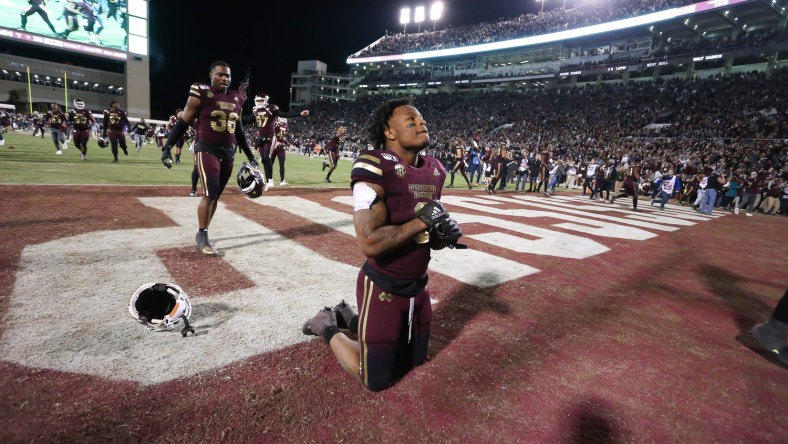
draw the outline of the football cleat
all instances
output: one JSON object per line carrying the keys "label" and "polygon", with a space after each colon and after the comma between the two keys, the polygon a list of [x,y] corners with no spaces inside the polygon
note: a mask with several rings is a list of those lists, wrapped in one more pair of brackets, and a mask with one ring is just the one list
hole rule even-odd
{"label": "football cleat", "polygon": [[193,197],[198,197],[198,194],[196,190],[193,190],[190,192],[190,196]]}
{"label": "football cleat", "polygon": [[121,147],[124,153],[124,155],[128,155],[128,151],[126,147]]}
{"label": "football cleat", "polygon": [[306,321],[302,327],[303,334],[308,335],[321,336],[327,327],[333,326],[337,327],[337,322],[335,313],[331,307],[324,307],[314,316],[310,320]]}
{"label": "football cleat", "polygon": [[283,179],[280,183],[280,186],[287,186],[288,184],[289,183],[284,180]]}
{"label": "football cleat", "polygon": [[209,240],[207,231],[198,230],[195,240],[196,240],[196,247],[199,252],[206,255],[211,256],[217,256],[221,253],[215,247]]}
{"label": "football cleat", "polygon": [[62,151],[61,150],[57,150],[55,154],[58,155],[62,155]]}
{"label": "football cleat", "polygon": [[333,308],[334,312],[339,315],[336,317],[337,327],[344,329],[349,329],[351,321],[356,314],[352,307],[343,300]]}

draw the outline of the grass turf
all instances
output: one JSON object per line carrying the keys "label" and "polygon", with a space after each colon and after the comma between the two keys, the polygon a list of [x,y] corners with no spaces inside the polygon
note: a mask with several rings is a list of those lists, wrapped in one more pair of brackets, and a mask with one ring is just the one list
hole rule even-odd
{"label": "grass turf", "polygon": [[[118,185],[190,185],[193,161],[191,154],[184,148],[181,164],[167,170],[160,161],[160,151],[155,144],[146,144],[138,154],[131,139],[127,138],[129,155],[125,156],[120,150],[118,164],[111,164],[113,158],[109,147],[101,150],[92,138],[88,144],[87,160],[81,161],[78,151],[71,142],[62,155],[57,155],[49,133],[43,138],[22,132],[5,133],[5,145],[0,146],[0,183],[7,184]],[[324,182],[325,172],[321,171],[322,157],[306,157],[288,152],[285,164],[287,182],[292,186],[304,186],[309,187],[330,185]],[[332,187],[349,187],[350,160],[343,159],[332,175]],[[279,185],[279,161],[274,164],[274,184]],[[246,156],[239,152],[236,156],[236,171]]]}

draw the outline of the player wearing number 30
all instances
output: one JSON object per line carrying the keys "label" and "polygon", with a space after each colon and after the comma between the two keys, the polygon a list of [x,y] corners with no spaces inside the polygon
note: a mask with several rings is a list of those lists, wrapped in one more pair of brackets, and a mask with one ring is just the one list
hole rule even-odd
{"label": "player wearing number 30", "polygon": [[232,174],[236,143],[241,148],[251,164],[256,167],[257,163],[246,139],[241,122],[241,113],[246,97],[244,92],[229,89],[231,78],[231,70],[226,62],[216,61],[209,68],[210,85],[199,83],[191,85],[187,102],[180,119],[174,125],[162,150],[161,160],[168,169],[172,167],[171,149],[187,130],[193,119],[197,118],[194,150],[197,168],[202,182],[203,196],[198,206],[198,215],[199,229],[196,236],[197,250],[204,254],[219,255],[218,251],[208,238],[208,228],[217,208],[218,200]]}

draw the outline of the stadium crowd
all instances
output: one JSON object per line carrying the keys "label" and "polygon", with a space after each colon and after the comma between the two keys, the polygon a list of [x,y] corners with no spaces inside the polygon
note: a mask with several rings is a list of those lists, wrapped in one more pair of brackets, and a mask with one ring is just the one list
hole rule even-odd
{"label": "stadium crowd", "polygon": [[[533,188],[536,177],[531,171],[537,158],[549,152],[552,190],[557,186],[582,188],[596,198],[619,189],[623,174],[636,158],[643,166],[644,183],[658,180],[663,173],[673,169],[680,178],[680,202],[695,203],[698,192],[698,174],[721,173],[736,182],[742,205],[762,205],[764,210],[785,214],[788,201],[788,105],[788,68],[780,68],[769,73],[753,72],[688,80],[678,79],[593,85],[514,92],[442,93],[416,96],[414,102],[428,120],[432,142],[427,151],[449,166],[451,155],[450,143],[458,137],[464,142],[472,181],[477,185],[485,182],[485,171],[492,155],[505,146],[508,152],[501,188],[514,182],[518,191]],[[363,96],[353,103],[317,102],[310,107],[311,118],[290,120],[289,143],[300,153],[309,154],[319,150],[340,124],[348,129],[341,151],[352,156],[369,147],[365,126],[370,113],[386,96]],[[2,126],[43,133],[41,116],[3,113]],[[601,180],[586,174],[590,165],[598,165],[597,171],[609,171],[610,166],[618,168],[615,182],[601,187]],[[147,137],[162,138],[163,129],[151,127]],[[727,201],[727,193],[720,193],[719,204],[736,204]],[[777,205],[765,206],[770,196],[777,199]],[[254,124],[245,126],[250,135],[255,131]],[[744,199],[748,191],[755,197]]]}
{"label": "stadium crowd", "polygon": [[398,33],[385,35],[382,40],[375,45],[359,52],[356,56],[365,57],[423,51],[480,44],[554,32],[598,24],[698,2],[694,0],[601,0],[593,2],[582,2],[567,9],[561,8],[548,10],[538,13],[528,13],[512,18],[502,18],[494,22],[487,22],[466,26],[454,27],[434,32],[429,31],[412,34]]}
{"label": "stadium crowd", "polygon": [[[509,179],[516,177],[520,153],[527,153],[526,159],[548,150],[553,163],[561,162],[559,184],[582,187],[582,172],[591,163],[616,165],[621,170],[635,158],[644,165],[643,175],[648,178],[673,168],[686,185],[707,168],[738,178],[741,184],[756,172],[759,196],[772,188],[779,187],[783,215],[788,198],[785,181],[788,177],[788,90],[782,86],[788,82],[788,68],[781,68],[769,74],[753,72],[691,80],[676,79],[664,81],[593,85],[571,88],[537,90],[526,92],[442,93],[417,96],[413,100],[427,119],[431,132],[432,145],[427,152],[449,163],[449,143],[457,137],[462,138],[469,153],[468,164],[483,163],[484,150],[494,151],[504,140],[511,153]],[[367,146],[365,122],[372,110],[385,96],[367,96],[349,104],[316,103],[312,108],[312,118],[293,121],[290,130],[296,144],[304,146],[319,144],[340,124],[348,128],[346,151],[357,151]],[[580,182],[566,183],[572,168]],[[481,183],[484,179],[477,176],[473,183]]]}

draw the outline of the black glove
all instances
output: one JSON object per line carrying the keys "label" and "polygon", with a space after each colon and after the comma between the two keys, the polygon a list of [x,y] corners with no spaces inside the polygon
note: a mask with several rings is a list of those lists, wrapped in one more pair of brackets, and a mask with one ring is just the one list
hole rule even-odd
{"label": "black glove", "polygon": [[257,161],[256,161],[254,157],[248,159],[249,164],[256,169],[257,169],[259,165]]}
{"label": "black glove", "polygon": [[443,206],[440,201],[432,200],[422,207],[422,208],[418,215],[419,219],[426,224],[428,229],[432,229],[433,226],[440,221],[449,217],[448,211]]}
{"label": "black glove", "polygon": [[449,242],[456,242],[462,235],[462,231],[458,223],[454,219],[448,218],[443,219],[434,225],[433,229],[436,236],[440,239]]}
{"label": "black glove", "polygon": [[168,169],[172,168],[173,162],[171,154],[171,149],[170,147],[165,145],[162,149],[161,159],[164,166],[168,168]]}

